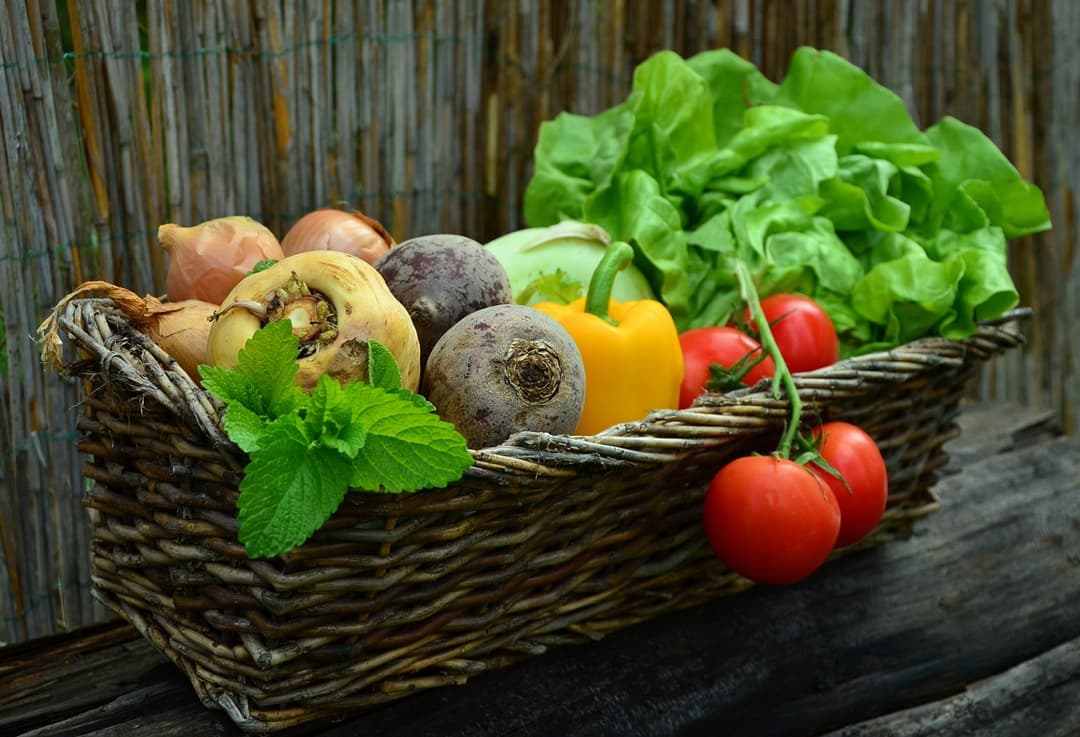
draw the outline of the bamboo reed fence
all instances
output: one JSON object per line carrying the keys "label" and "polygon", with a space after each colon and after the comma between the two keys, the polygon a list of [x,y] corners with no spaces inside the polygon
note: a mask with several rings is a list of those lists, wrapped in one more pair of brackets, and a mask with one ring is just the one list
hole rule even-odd
{"label": "bamboo reed fence", "polygon": [[625,98],[634,66],[656,50],[670,48],[685,54],[726,45],[779,79],[794,48],[807,44],[840,52],[897,93],[923,127],[948,113],[982,128],[1047,196],[1055,229],[1013,244],[1012,267],[1025,304],[1034,308],[1027,348],[996,360],[981,373],[976,392],[1058,410],[1064,426],[1075,431],[1080,379],[1076,372],[1078,282],[1074,251],[1080,183],[1080,4],[1070,0],[714,0],[500,2],[493,0],[383,0],[364,2],[249,0],[160,1],[8,0],[0,10],[0,302],[6,346],[0,355],[0,642],[11,642],[84,624],[106,616],[89,598],[88,537],[73,430],[78,392],[41,369],[32,336],[46,311],[79,281],[100,277],[144,293],[162,291],[165,262],[155,237],[158,223],[192,223],[224,214],[250,214],[281,234],[303,212],[328,204],[348,204],[384,221],[398,239],[430,231],[459,232],[484,240],[522,225],[520,207],[538,125],[563,110],[592,114]]}

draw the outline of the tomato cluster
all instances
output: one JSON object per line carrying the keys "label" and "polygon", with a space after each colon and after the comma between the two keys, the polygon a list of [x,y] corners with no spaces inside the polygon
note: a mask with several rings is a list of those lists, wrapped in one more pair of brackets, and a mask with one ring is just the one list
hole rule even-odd
{"label": "tomato cluster", "polygon": [[868,434],[851,423],[835,421],[822,424],[814,433],[819,440],[818,454],[839,477],[817,464],[802,465],[792,459],[769,455],[742,456],[728,463],[712,478],[704,502],[704,529],[711,548],[729,569],[758,583],[789,584],[806,577],[824,563],[834,549],[857,542],[871,532],[884,514],[888,492],[886,464],[878,447]]}
{"label": "tomato cluster", "polygon": [[[774,455],[754,455],[737,458],[721,468],[711,480],[704,502],[704,531],[711,548],[729,569],[757,583],[788,584],[803,579],[817,569],[835,549],[860,541],[876,527],[885,512],[888,493],[887,467],[876,442],[862,429],[847,422],[831,421],[817,427],[803,444],[813,449],[805,463],[789,458],[789,443]],[[748,387],[775,375],[778,367],[752,331],[754,323],[748,307],[741,324],[699,328],[686,331],[679,336],[684,358],[684,377],[680,394],[680,408],[687,408],[706,391],[728,391],[740,382]],[[773,341],[773,356],[778,351],[789,374],[818,370],[837,362],[839,353],[838,335],[829,315],[817,302],[801,294],[783,293],[767,297],[759,303]]]}
{"label": "tomato cluster", "polygon": [[[719,369],[727,370],[729,378],[749,386],[774,375],[776,368],[772,358],[762,355],[762,348],[756,336],[735,326],[729,325],[691,329],[681,334],[680,338],[684,359],[684,376],[680,392],[680,409],[688,408],[707,388]],[[761,307],[775,342],[790,372],[797,373],[815,370],[836,363],[839,353],[837,332],[829,315],[817,302],[801,294],[781,293],[762,299]],[[744,314],[743,324],[749,327],[753,325],[748,309]]]}

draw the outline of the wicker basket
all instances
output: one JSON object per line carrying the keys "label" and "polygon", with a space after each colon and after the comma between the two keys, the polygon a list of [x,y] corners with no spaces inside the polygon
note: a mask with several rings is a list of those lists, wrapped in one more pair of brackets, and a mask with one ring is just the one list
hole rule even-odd
{"label": "wicker basket", "polygon": [[[91,487],[85,498],[93,527],[92,570],[95,594],[185,672],[205,706],[222,709],[244,731],[273,731],[322,717],[374,706],[428,688],[454,684],[557,645],[586,641],[655,616],[745,589],[750,583],[726,570],[712,554],[701,531],[700,512],[706,483],[725,460],[749,451],[773,449],[784,423],[786,403],[757,388],[711,398],[690,411],[662,411],[590,438],[522,432],[499,447],[474,451],[475,465],[453,487],[399,496],[353,492],[327,525],[302,547],[272,560],[248,560],[236,538],[235,501],[245,458],[221,432],[220,408],[106,298],[71,299],[55,316],[58,327],[79,349],[60,370],[83,381],[86,402],[78,426]],[[859,548],[906,536],[915,521],[938,508],[931,488],[946,458],[942,446],[959,432],[955,421],[965,384],[979,362],[1021,343],[1016,311],[962,341],[923,339],[884,353],[847,360],[795,379],[808,411],[858,423],[878,441],[889,467],[890,496],[885,518]]]}

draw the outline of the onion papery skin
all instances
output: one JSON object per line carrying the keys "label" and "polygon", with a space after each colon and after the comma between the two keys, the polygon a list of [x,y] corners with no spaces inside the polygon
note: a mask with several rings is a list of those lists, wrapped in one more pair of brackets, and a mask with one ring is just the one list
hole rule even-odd
{"label": "onion papery skin", "polygon": [[171,257],[166,277],[166,291],[169,301],[176,302],[193,299],[220,304],[231,289],[261,261],[282,259],[285,255],[277,238],[266,226],[247,216],[229,216],[206,221],[193,226],[183,226],[173,223],[162,224],[158,230],[158,240]]}
{"label": "onion papery skin", "polygon": [[333,208],[320,208],[304,215],[287,231],[281,242],[284,253],[288,256],[306,252],[327,250],[348,253],[372,264],[395,244],[390,234],[380,222],[358,211],[344,210]]}
{"label": "onion papery skin", "polygon": [[144,327],[150,338],[165,350],[196,383],[202,385],[198,367],[208,362],[208,342],[211,325],[211,318],[218,309],[218,305],[200,300],[187,300],[175,303],[167,302],[148,306],[148,314]]}
{"label": "onion papery skin", "polygon": [[333,340],[300,357],[296,383],[306,390],[312,389],[321,375],[327,374],[341,383],[368,379],[367,340],[377,340],[394,356],[405,389],[417,391],[420,372],[420,349],[417,334],[408,311],[390,292],[380,274],[367,262],[348,254],[332,251],[311,251],[287,257],[264,270],[246,277],[226,296],[211,328],[208,343],[209,364],[220,367],[236,366],[239,352],[251,336],[265,324],[266,319],[248,306],[254,304],[269,307],[276,290],[287,288],[294,276],[313,293],[325,297],[336,320],[336,334]]}

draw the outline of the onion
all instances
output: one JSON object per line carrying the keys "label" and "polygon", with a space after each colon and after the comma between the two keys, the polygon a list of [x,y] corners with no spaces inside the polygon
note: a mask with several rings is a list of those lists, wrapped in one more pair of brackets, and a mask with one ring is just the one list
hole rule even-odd
{"label": "onion", "polygon": [[384,253],[395,245],[392,237],[380,222],[358,211],[347,211],[334,208],[322,208],[305,214],[289,229],[281,242],[284,253],[288,256],[303,252],[327,250],[348,253],[372,264]]}
{"label": "onion", "polygon": [[185,227],[172,223],[161,225],[158,230],[158,240],[171,257],[166,280],[166,292],[170,301],[177,302],[192,299],[219,304],[233,287],[261,260],[281,260],[284,256],[280,243],[268,228],[252,218],[244,216],[231,216],[209,220],[194,226]]}
{"label": "onion", "polygon": [[55,320],[68,302],[75,298],[92,292],[101,293],[108,298],[158,345],[175,360],[182,370],[196,383],[200,383],[198,365],[208,363],[208,337],[212,325],[211,318],[218,308],[216,304],[198,300],[188,300],[177,302],[163,302],[153,296],[140,297],[132,291],[104,281],[89,281],[83,283],[60,301],[38,330],[43,342],[43,359],[59,366],[60,341]]}

